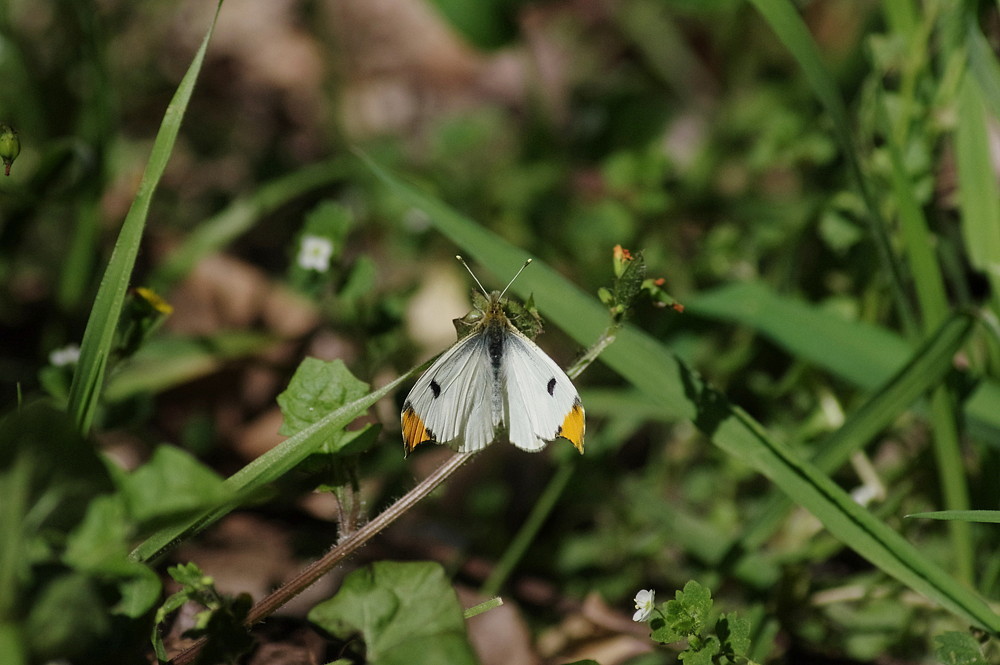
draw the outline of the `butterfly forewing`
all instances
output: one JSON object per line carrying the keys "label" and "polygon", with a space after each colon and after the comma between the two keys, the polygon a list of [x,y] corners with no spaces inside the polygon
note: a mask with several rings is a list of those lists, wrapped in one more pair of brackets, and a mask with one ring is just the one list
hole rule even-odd
{"label": "butterfly forewing", "polygon": [[[491,385],[488,350],[482,334],[473,334],[460,341],[437,360],[420,378],[411,390],[404,403],[403,426],[407,453],[426,439],[446,444],[463,452],[478,450],[493,442],[495,426],[489,412]],[[423,428],[412,425],[415,417]]]}

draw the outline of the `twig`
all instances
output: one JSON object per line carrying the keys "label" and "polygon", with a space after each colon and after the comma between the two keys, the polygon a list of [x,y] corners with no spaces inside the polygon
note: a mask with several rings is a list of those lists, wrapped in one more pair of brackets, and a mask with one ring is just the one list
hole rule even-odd
{"label": "twig", "polygon": [[[353,553],[379,532],[389,525],[440,485],[476,453],[456,453],[429,476],[369,522],[352,533],[325,555],[302,570],[299,574],[253,606],[244,623],[248,628],[266,618],[333,568],[345,558]],[[185,665],[193,663],[206,642],[203,638],[172,659],[173,665]]]}

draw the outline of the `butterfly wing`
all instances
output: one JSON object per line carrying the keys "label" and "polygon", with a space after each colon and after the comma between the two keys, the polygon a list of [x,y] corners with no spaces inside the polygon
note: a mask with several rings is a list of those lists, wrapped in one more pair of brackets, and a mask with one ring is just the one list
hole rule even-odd
{"label": "butterfly wing", "polygon": [[432,441],[448,445],[460,452],[470,452],[482,449],[494,440],[497,422],[491,413],[490,401],[492,378],[487,342],[483,333],[477,332],[461,340],[434,362],[415,384],[405,400],[401,417],[405,449],[407,454],[423,441]]}
{"label": "butterfly wing", "polygon": [[504,393],[504,419],[508,424],[508,435],[513,444],[526,451],[541,451],[548,442],[560,437],[568,439],[582,454],[585,428],[584,411],[577,391],[564,371],[543,351],[529,339],[518,331],[512,331],[505,339],[503,359]]}

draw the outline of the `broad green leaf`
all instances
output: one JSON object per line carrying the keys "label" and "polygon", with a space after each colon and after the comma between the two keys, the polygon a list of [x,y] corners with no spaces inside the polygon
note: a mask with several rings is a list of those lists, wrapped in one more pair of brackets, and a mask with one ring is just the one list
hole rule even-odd
{"label": "broad green leaf", "polygon": [[452,665],[474,664],[476,660],[466,636],[465,624],[458,600],[441,566],[437,563],[380,561],[350,574],[334,597],[314,607],[307,618],[342,641],[349,641],[360,635],[365,640],[365,661],[377,665],[412,665],[448,663]]}
{"label": "broad green leaf", "polygon": [[117,495],[102,495],[91,501],[83,521],[67,538],[63,561],[72,568],[115,583],[120,597],[114,610],[129,617],[136,618],[146,613],[160,597],[161,585],[158,575],[146,566],[128,559],[128,541],[131,530],[121,498]]}
{"label": "broad green leaf", "polygon": [[232,498],[221,477],[185,451],[170,445],[160,445],[155,450],[150,460],[131,473],[121,476],[120,485],[125,507],[130,518],[141,525],[161,525],[167,522],[176,522],[179,518],[195,514],[228,501]]}
{"label": "broad green leaf", "polygon": [[166,110],[137,193],[127,214],[99,288],[82,340],[80,357],[70,390],[69,411],[81,432],[89,431],[97,408],[117,326],[140,244],[151,201],[168,162],[207,50],[223,0],[219,0],[212,22],[193,60]]}
{"label": "broad green leaf", "polygon": [[51,580],[36,596],[26,620],[26,634],[31,643],[30,650],[40,663],[52,659],[70,659],[89,650],[99,641],[107,639],[110,635],[112,624],[99,588],[94,580],[88,576],[77,573],[68,573]]}
{"label": "broad green leaf", "polygon": [[[287,436],[294,435],[319,421],[323,416],[363,396],[368,390],[368,384],[355,378],[342,360],[324,361],[313,358],[306,358],[298,367],[289,384],[288,388],[276,398],[285,419],[278,433]],[[335,449],[339,436],[330,441],[331,447]]]}
{"label": "broad green leaf", "polygon": [[329,413],[313,424],[302,430],[250,463],[228,478],[224,484],[226,489],[236,499],[208,511],[185,524],[162,529],[140,544],[131,554],[131,558],[142,561],[150,561],[178,542],[199,532],[235,508],[243,497],[262,489],[293,469],[312,453],[322,450],[323,446],[377,401],[391,393],[415,373],[415,369],[384,386]]}
{"label": "broad green leaf", "polygon": [[[800,459],[787,445],[770,437],[761,425],[711,387],[652,338],[628,324],[619,331],[616,342],[605,349],[600,360],[660,404],[665,414],[691,420],[716,446],[767,476],[797,503],[813,513],[835,537],[887,573],[970,622],[1000,633],[1000,617],[978,596],[964,587],[896,532],[854,502],[848,494],[814,466]],[[404,201],[425,212],[437,228],[471,256],[498,274],[511,274],[527,258],[526,253],[386,172],[371,160],[364,158],[370,169]],[[607,322],[607,311],[596,301],[540,261],[511,288],[522,295],[533,291],[539,311],[582,345],[590,345],[602,334]],[[905,346],[897,348],[896,368],[907,359]],[[858,369],[870,381],[878,378]],[[893,371],[890,365],[883,378]]]}
{"label": "broad green leaf", "polygon": [[938,661],[944,665],[988,665],[979,645],[973,636],[965,632],[950,631],[935,637],[935,655]]}

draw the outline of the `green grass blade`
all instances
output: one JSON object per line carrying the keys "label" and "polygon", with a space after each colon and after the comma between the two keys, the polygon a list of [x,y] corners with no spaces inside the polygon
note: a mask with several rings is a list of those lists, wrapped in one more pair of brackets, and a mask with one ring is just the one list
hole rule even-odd
{"label": "green grass blade", "polygon": [[117,324],[119,319],[142,236],[151,201],[169,159],[214,30],[222,0],[219,0],[212,22],[193,60],[166,110],[137,193],[124,221],[95,300],[81,344],[81,353],[69,393],[69,412],[83,433],[90,429],[99,399]]}
{"label": "green grass blade", "polygon": [[[934,249],[936,241],[929,228],[921,207],[915,196],[912,183],[905,167],[898,132],[888,131],[887,136],[887,149],[891,166],[890,173],[892,190],[898,210],[904,252],[913,277],[922,315],[923,330],[928,331],[940,325],[947,317],[949,309],[943,277]],[[885,96],[880,94],[877,104],[877,109],[883,122],[891,129],[890,119],[885,107]]]}
{"label": "green grass blade", "polygon": [[153,290],[162,291],[187,274],[200,259],[223,248],[251,228],[260,218],[304,193],[329,184],[345,176],[347,172],[345,159],[339,157],[303,168],[296,172],[276,179],[258,188],[251,194],[234,200],[229,206],[200,225],[185,240],[157,269],[150,281]]}
{"label": "green grass blade", "polygon": [[899,315],[908,334],[916,332],[915,318],[907,298],[902,269],[893,253],[887,224],[869,187],[863,171],[846,109],[835,81],[822,61],[819,49],[793,4],[788,0],[750,0],[798,63],[808,83],[832,120],[834,132],[846,159],[852,179],[867,208],[869,225],[881,260],[890,278],[890,286]]}
{"label": "green grass blade", "polygon": [[[655,340],[629,325],[620,330],[617,342],[606,348],[600,360],[659,403],[666,412],[689,419],[719,447],[767,476],[796,502],[814,514],[836,538],[906,585],[968,621],[1000,634],[1000,618],[981,598],[963,586],[884,523],[856,504],[846,492],[811,464],[797,458],[785,445],[769,437],[761,425],[710,387]],[[526,253],[393,176],[364,156],[369,168],[400,198],[425,212],[439,230],[483,264],[499,274],[515,269]],[[605,330],[608,314],[605,308],[552,269],[540,263],[524,274],[541,312],[584,346],[593,342]],[[519,291],[530,290],[526,283]]]}
{"label": "green grass blade", "polygon": [[145,343],[138,353],[115,370],[109,378],[102,397],[109,402],[121,400],[140,393],[158,393],[207,375],[218,370],[227,361],[251,355],[264,350],[277,342],[275,336],[243,331],[227,331],[204,337],[160,337]]}
{"label": "green grass blade", "polygon": [[686,313],[750,326],[787,350],[791,355],[824,368],[860,387],[873,390],[906,363],[912,348],[897,335],[885,329],[858,321],[854,321],[775,292],[759,281],[727,285],[685,300]]}
{"label": "green grass blade", "polygon": [[[842,426],[819,445],[812,463],[821,471],[829,474],[841,467],[852,453],[863,448],[880,432],[888,426],[915,401],[941,383],[951,369],[954,356],[966,342],[974,327],[975,319],[965,314],[956,314],[945,322],[920,348],[916,349],[907,364],[869,397],[846,421]],[[740,543],[746,551],[756,551],[779,527],[791,505],[786,496],[776,494],[761,511],[761,515],[746,530]]]}
{"label": "green grass blade", "polygon": [[[342,430],[374,404],[409,379],[423,367],[418,367],[403,375],[383,387],[341,407],[281,443],[248,464],[227,479],[224,484],[227,491],[237,498],[232,502],[216,507],[188,523],[163,529],[149,537],[129,555],[133,560],[151,562],[174,545],[196,534],[233,510],[242,499],[264,488],[293,469],[309,455],[318,450],[331,439],[332,435]],[[398,447],[402,455],[402,441]]]}
{"label": "green grass blade", "polygon": [[[685,300],[686,311],[691,314],[752,327],[798,358],[822,368],[864,389],[873,390],[887,380],[907,362],[914,347],[893,332],[858,321],[850,321],[837,314],[795,299],[779,295],[762,283],[752,282],[724,286]],[[1000,411],[996,408],[1000,395],[1000,386],[993,379],[983,379],[964,403],[964,412],[972,424],[1000,431]]]}
{"label": "green grass blade", "polygon": [[954,510],[950,511],[940,511],[916,513],[905,516],[908,518],[921,518],[950,521],[951,520],[958,520],[968,522],[989,523],[1000,524],[1000,511],[990,510]]}
{"label": "green grass blade", "polygon": [[[922,329],[927,331],[944,321],[949,309],[942,273],[934,251],[935,241],[913,191],[912,184],[904,166],[899,132],[889,130],[887,147],[891,165],[891,180],[894,197],[898,207],[903,249],[913,276],[922,318]],[[939,477],[947,509],[965,509],[969,507],[969,492],[959,444],[956,417],[956,407],[947,386],[942,385],[934,387],[930,411],[934,434],[933,443]],[[948,526],[958,575],[964,582],[972,581],[973,557],[970,528],[966,524],[956,522]],[[876,104],[882,120],[891,130],[890,117],[885,108],[883,95]]]}

